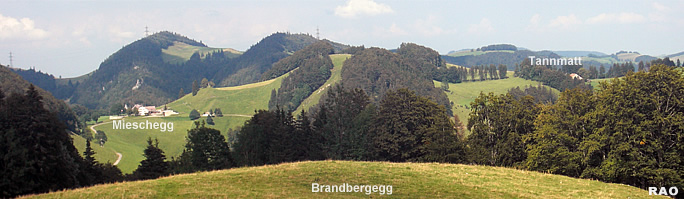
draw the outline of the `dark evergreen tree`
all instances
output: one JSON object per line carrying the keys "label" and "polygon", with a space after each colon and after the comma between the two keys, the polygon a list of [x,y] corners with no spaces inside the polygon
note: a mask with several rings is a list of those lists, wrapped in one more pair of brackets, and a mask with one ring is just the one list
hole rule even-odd
{"label": "dark evergreen tree", "polygon": [[199,90],[199,86],[196,80],[194,80],[192,84],[192,94],[193,96],[197,95],[197,94]]}
{"label": "dark evergreen tree", "polygon": [[220,108],[216,108],[214,111],[214,113],[215,113],[217,117],[223,117],[223,114]]}
{"label": "dark evergreen tree", "polygon": [[4,100],[6,104],[0,112],[4,114],[0,123],[3,135],[0,141],[0,148],[3,152],[0,162],[0,197],[11,197],[23,194],[34,193],[41,193],[79,186],[78,176],[79,172],[79,165],[83,160],[75,148],[66,130],[66,126],[53,114],[45,109],[41,97],[34,86],[30,85],[25,95],[19,94],[13,94]]}
{"label": "dark evergreen tree", "polygon": [[133,178],[138,180],[153,179],[168,175],[169,173],[169,164],[166,160],[166,156],[164,155],[164,151],[159,148],[159,143],[156,138],[153,142],[149,136],[147,141],[148,145],[144,152],[143,157],[144,155],[145,159],[141,161],[139,166],[132,174]]}
{"label": "dark evergreen tree", "polygon": [[214,121],[211,115],[209,115],[208,117],[207,115],[206,123],[210,125],[215,125]]}
{"label": "dark evergreen tree", "polygon": [[507,66],[502,64],[500,65],[499,65],[498,69],[499,73],[499,77],[502,79],[507,78]]}
{"label": "dark evergreen tree", "polygon": [[185,94],[183,88],[180,88],[178,96],[177,100],[178,99],[182,98]]}
{"label": "dark evergreen tree", "polygon": [[199,119],[201,115],[200,114],[197,110],[193,109],[189,114],[189,118],[192,120],[194,120]]}

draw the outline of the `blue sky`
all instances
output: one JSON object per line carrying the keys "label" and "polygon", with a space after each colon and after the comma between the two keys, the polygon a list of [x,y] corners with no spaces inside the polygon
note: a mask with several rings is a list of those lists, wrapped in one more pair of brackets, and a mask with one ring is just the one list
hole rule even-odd
{"label": "blue sky", "polygon": [[264,37],[276,32],[307,33],[314,34],[318,26],[321,37],[346,44],[396,48],[403,42],[412,42],[430,47],[444,54],[452,50],[475,48],[490,44],[507,43],[535,50],[595,50],[610,54],[621,50],[634,51],[657,56],[684,51],[684,1],[665,0],[655,1],[567,1],[550,0],[507,1],[437,0],[429,1],[369,0],[307,1],[139,1],[3,1],[0,10],[0,64],[9,65],[9,51],[13,53],[14,67],[33,68],[59,76],[68,77],[78,76],[96,69],[103,60],[125,45],[143,37],[146,25],[152,32],[167,30],[182,34],[213,47],[229,47],[244,51]]}

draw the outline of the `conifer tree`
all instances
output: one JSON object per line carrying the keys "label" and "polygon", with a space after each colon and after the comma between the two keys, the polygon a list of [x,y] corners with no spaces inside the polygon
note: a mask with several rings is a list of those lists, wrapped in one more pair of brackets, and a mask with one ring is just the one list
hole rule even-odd
{"label": "conifer tree", "polygon": [[209,115],[208,117],[207,115],[206,123],[210,125],[215,125],[214,121],[211,115]]}
{"label": "conifer tree", "polygon": [[144,155],[145,159],[141,161],[139,166],[133,173],[134,178],[140,180],[149,179],[153,179],[161,177],[167,175],[169,172],[169,165],[164,154],[163,150],[160,149],[158,145],[159,143],[157,139],[153,142],[149,136],[147,141],[148,145],[144,151]]}
{"label": "conifer tree", "polygon": [[196,80],[194,80],[192,86],[192,95],[195,96],[196,96],[199,90],[199,86]]}

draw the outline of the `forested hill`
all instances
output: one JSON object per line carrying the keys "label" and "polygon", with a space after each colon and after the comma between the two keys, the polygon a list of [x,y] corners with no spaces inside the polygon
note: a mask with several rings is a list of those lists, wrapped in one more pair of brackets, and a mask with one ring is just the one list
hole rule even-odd
{"label": "forested hill", "polygon": [[320,41],[296,52],[291,56],[281,60],[273,65],[271,69],[262,75],[262,79],[266,80],[277,77],[295,69],[299,69],[294,71],[287,77],[283,81],[280,88],[276,91],[272,91],[271,97],[269,101],[269,109],[275,109],[278,107],[288,110],[295,110],[305,98],[311,95],[315,90],[321,86],[330,78],[333,65],[332,61],[329,55],[334,53],[333,46],[325,41]]}
{"label": "forested hill", "polygon": [[443,55],[442,59],[449,63],[467,67],[482,65],[502,65],[500,64],[506,65],[512,68],[517,64],[521,63],[522,61],[530,56],[540,56],[554,58],[559,58],[560,56],[552,52],[548,51],[542,51],[536,52],[528,50],[490,50],[486,52],[482,51],[477,51],[473,50],[472,52],[466,52],[459,55],[449,54],[451,55]]}
{"label": "forested hill", "polygon": [[[64,122],[69,130],[76,132],[82,128],[79,123],[76,115],[75,114],[66,103],[56,98],[48,92],[36,86],[36,89],[43,99],[44,108],[56,114],[60,120]],[[23,95],[29,87],[30,83],[22,78],[21,76],[13,72],[8,67],[0,65],[0,89],[5,96],[9,96],[17,93]]]}
{"label": "forested hill", "polygon": [[162,56],[162,50],[174,45],[174,42],[181,42],[192,46],[205,47],[206,45],[177,34],[169,32],[160,32],[131,43],[104,60],[96,71],[83,83],[78,86],[70,102],[81,104],[91,108],[104,108],[116,103],[133,103],[158,104],[167,102],[177,95],[180,88],[196,75],[202,75],[202,71],[186,75],[184,71],[192,71],[192,68],[175,66],[164,62]]}
{"label": "forested hill", "polygon": [[[273,64],[286,57],[320,40],[309,35],[303,34],[274,33],[254,45],[242,55],[236,59],[231,63],[232,67],[225,67],[218,70],[214,78],[219,86],[234,86],[257,82],[262,79],[262,74],[269,70]],[[350,46],[326,40],[322,40],[332,45],[335,52],[340,52]]]}
{"label": "forested hill", "polygon": [[[177,98],[181,92],[188,93],[192,90],[192,84],[205,78],[219,86],[230,86],[247,84],[259,81],[263,73],[270,69],[274,63],[319,40],[309,35],[282,33],[275,33],[265,38],[240,55],[218,48],[209,48],[204,44],[172,32],[160,32],[131,43],[107,58],[93,74],[86,80],[78,85],[70,98],[71,103],[81,104],[90,108],[108,108],[115,104],[138,104],[157,105],[167,103]],[[195,52],[185,60],[177,55],[169,55],[170,50],[187,49]],[[336,51],[341,51],[349,46],[324,40],[333,46]]]}
{"label": "forested hill", "polygon": [[24,79],[41,88],[51,93],[55,97],[59,99],[65,100],[70,98],[75,90],[79,83],[68,80],[66,84],[59,84],[54,76],[34,69],[30,69],[26,70],[17,68],[10,68],[13,72],[18,74]]}
{"label": "forested hill", "polygon": [[433,75],[438,68],[446,67],[438,53],[432,49],[414,44],[406,43],[400,46],[396,54],[386,49],[374,48],[365,49],[356,53],[346,61],[342,70],[342,85],[347,88],[360,88],[367,92],[373,102],[379,102],[388,91],[403,88],[407,88],[414,91],[419,95],[427,97],[441,105],[444,105],[449,112],[451,110],[451,106],[445,93],[438,88],[434,88]]}

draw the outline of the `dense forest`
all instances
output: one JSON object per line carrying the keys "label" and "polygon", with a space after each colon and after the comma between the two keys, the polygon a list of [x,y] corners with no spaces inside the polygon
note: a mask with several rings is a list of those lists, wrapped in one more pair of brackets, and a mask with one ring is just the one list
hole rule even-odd
{"label": "dense forest", "polygon": [[[69,130],[76,133],[80,133],[83,128],[85,128],[85,124],[81,123],[77,116],[66,103],[54,97],[49,92],[37,87],[36,89],[43,99],[44,108],[58,117]],[[8,95],[14,93],[24,93],[32,84],[27,81],[7,67],[0,65],[0,90],[4,91]]]}
{"label": "dense forest", "polygon": [[444,92],[439,89],[434,87],[433,79],[434,73],[439,68],[445,68],[446,64],[442,60],[440,55],[434,50],[414,44],[406,43],[400,46],[396,54],[387,50],[378,48],[369,48],[358,52],[344,62],[345,66],[342,70],[342,78],[341,82],[345,87],[352,88],[360,88],[367,92],[370,97],[372,102],[379,102],[388,91],[404,88],[414,91],[419,95],[427,97],[441,105],[445,106],[450,115],[451,106]]}
{"label": "dense forest", "polygon": [[121,174],[120,170],[111,164],[100,164],[93,157],[94,153],[90,147],[89,141],[84,152],[85,159],[81,157],[73,144],[66,125],[52,112],[45,108],[44,104],[45,99],[39,90],[31,84],[24,93],[12,91],[5,95],[4,88],[0,90],[0,136],[0,151],[2,151],[0,158],[0,197],[14,197],[20,195],[32,193],[41,193],[116,181],[120,180]]}
{"label": "dense forest", "polygon": [[58,83],[56,78],[52,75],[31,69],[26,70],[20,69],[13,69],[11,70],[19,75],[24,79],[29,82],[51,93],[55,97],[59,99],[65,100],[71,97],[76,88],[79,84],[79,82],[73,82],[69,79],[66,84],[62,84]]}
{"label": "dense forest", "polygon": [[274,91],[269,102],[269,109],[274,109],[280,107],[286,110],[295,110],[301,103],[307,97],[326,82],[330,78],[333,65],[332,61],[328,55],[334,53],[333,46],[323,40],[294,53],[293,55],[283,59],[273,65],[273,67],[262,76],[262,79],[270,79],[279,76],[295,69],[289,76],[283,79],[281,86],[276,92]]}

